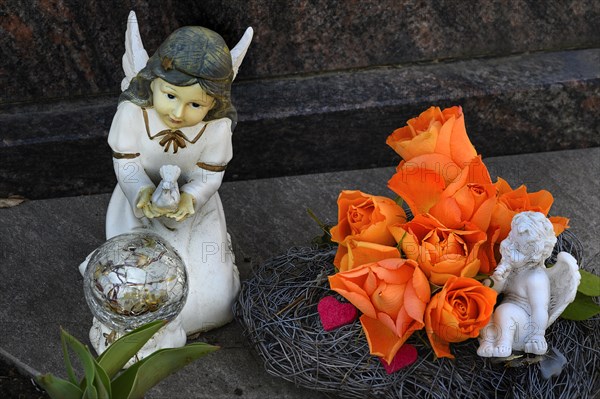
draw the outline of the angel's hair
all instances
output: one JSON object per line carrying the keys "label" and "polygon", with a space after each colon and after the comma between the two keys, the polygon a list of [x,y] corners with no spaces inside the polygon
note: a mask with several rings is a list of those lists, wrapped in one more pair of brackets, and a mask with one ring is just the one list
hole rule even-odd
{"label": "angel's hair", "polygon": [[225,117],[232,120],[232,130],[237,122],[237,112],[231,101],[231,86],[233,78],[233,72],[231,56],[228,48],[221,36],[206,28],[192,26],[180,28],[171,34],[148,61],[145,67],[132,80],[129,86],[120,96],[119,102],[130,101],[141,107],[151,107],[153,103],[151,85],[153,79],[160,78],[176,86],[188,86],[198,83],[207,94],[215,98],[216,104],[208,113],[204,120],[208,121]]}
{"label": "angel's hair", "polygon": [[[519,213],[515,215],[511,223],[511,230],[507,244],[501,243],[501,253],[503,248],[510,249],[509,242],[519,240],[530,248],[534,250],[530,255],[530,260],[537,262],[542,261],[551,256],[554,246],[557,241],[552,224],[545,215],[539,212],[532,212],[528,211]],[[543,244],[543,248],[539,248],[539,244]]]}

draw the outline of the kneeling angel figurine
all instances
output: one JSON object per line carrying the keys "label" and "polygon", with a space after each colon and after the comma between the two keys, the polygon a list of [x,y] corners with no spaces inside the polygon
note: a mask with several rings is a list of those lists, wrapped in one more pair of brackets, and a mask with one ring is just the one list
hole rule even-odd
{"label": "kneeling angel figurine", "polygon": [[510,235],[501,243],[500,250],[502,258],[491,278],[493,282],[492,288],[505,295],[495,310],[489,324],[482,330],[479,338],[480,344],[477,352],[479,356],[504,358],[510,356],[514,350],[541,355],[547,353],[548,347],[545,337],[545,331],[574,299],[580,279],[577,262],[570,254],[563,252],[558,253],[556,264],[550,268],[546,268],[544,261],[551,256],[556,240],[551,222],[540,212],[521,212],[512,219]]}
{"label": "kneeling angel figurine", "polygon": [[[237,120],[236,110],[231,102],[231,85],[252,38],[252,28],[248,29],[236,47],[230,51],[221,36],[206,28],[195,26],[182,27],[171,34],[149,59],[143,47],[133,11],[129,17],[123,66],[125,72],[119,104],[110,129],[108,142],[113,152],[114,167],[118,183],[111,197],[106,218],[106,239],[125,233],[150,232],[158,234],[174,248],[185,263],[188,285],[187,299],[181,313],[165,327],[163,335],[148,352],[164,347],[183,346],[189,335],[219,327],[233,320],[232,307],[240,288],[238,271],[235,265],[221,201],[217,191],[221,184],[225,169],[232,156],[232,132]],[[178,174],[180,193],[177,204],[171,207],[153,203],[155,190],[173,187],[178,183],[160,184],[162,176]],[[104,340],[111,330],[95,319],[89,336],[97,352],[101,353],[109,343]],[[86,261],[79,269],[84,273]]]}

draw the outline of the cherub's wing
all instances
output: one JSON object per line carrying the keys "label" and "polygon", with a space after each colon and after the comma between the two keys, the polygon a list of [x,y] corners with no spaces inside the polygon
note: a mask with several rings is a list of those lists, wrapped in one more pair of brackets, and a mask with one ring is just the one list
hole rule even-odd
{"label": "cherub's wing", "polygon": [[127,23],[127,28],[125,36],[125,52],[122,58],[122,65],[125,76],[121,83],[121,89],[122,91],[126,90],[132,80],[142,68],[144,68],[149,58],[147,53],[143,45],[139,31],[136,15],[134,11],[130,11]]}
{"label": "cherub's wing", "polygon": [[248,27],[245,32],[243,36],[235,47],[231,50],[232,64],[234,74],[233,79],[237,76],[238,71],[253,37],[253,31],[252,27]]}
{"label": "cherub's wing", "polygon": [[550,283],[550,287],[551,299],[549,309],[549,317],[548,326],[553,323],[564,310],[568,304],[574,300],[581,277],[578,268],[577,262],[573,256],[566,252],[560,252],[557,256],[556,264],[546,270]]}

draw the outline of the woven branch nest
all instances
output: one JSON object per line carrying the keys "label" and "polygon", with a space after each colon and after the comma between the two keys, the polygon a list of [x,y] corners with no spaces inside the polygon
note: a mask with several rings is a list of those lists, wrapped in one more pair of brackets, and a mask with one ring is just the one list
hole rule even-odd
{"label": "woven branch nest", "polygon": [[[319,299],[329,295],[340,296],[329,289],[327,277],[334,273],[333,260],[336,248],[322,249],[292,248],[285,254],[272,259],[259,266],[250,280],[244,282],[240,296],[235,308],[236,317],[245,329],[245,333],[262,359],[268,372],[303,387],[317,390],[328,395],[349,398],[492,398],[500,397],[519,398],[587,398],[600,390],[600,318],[580,322],[558,319],[547,331],[546,335],[550,348],[554,347],[567,357],[568,363],[559,376],[546,380],[541,375],[538,364],[510,368],[489,359],[480,358],[476,353],[478,342],[474,339],[450,345],[457,359],[435,359],[424,331],[417,332],[407,341],[417,348],[419,356],[415,363],[389,376],[377,357],[370,355],[367,342],[359,320],[330,332],[324,331],[317,310]],[[582,245],[568,230],[559,237],[551,262],[559,251],[568,251],[582,264]]]}

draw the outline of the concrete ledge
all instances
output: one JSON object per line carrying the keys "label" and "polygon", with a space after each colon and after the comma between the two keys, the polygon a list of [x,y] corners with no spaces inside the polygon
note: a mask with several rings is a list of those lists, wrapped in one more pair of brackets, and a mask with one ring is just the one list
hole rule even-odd
{"label": "concrete ledge", "polygon": [[[239,112],[239,123],[234,135],[234,156],[225,178],[230,181],[389,166],[399,161],[383,143],[389,133],[432,104],[443,106],[461,104],[464,109],[468,131],[479,152],[490,156],[600,146],[600,69],[600,48],[419,65],[406,65],[293,77],[240,82],[234,86],[234,99]],[[115,183],[106,137],[118,100],[111,96],[78,101],[31,105],[14,105],[1,108],[0,123],[4,131],[0,142],[0,197],[18,193],[32,199],[110,192]]]}
{"label": "concrete ledge", "polygon": [[[0,303],[4,304],[0,309],[0,357],[7,351],[33,370],[65,376],[60,348],[59,325],[85,342],[92,317],[83,298],[82,279],[76,267],[84,257],[104,241],[104,217],[109,195],[96,195],[33,201],[8,209],[0,209]],[[393,168],[374,169],[225,183],[220,190],[239,268],[243,279],[250,278],[252,266],[285,251],[291,246],[306,245],[320,230],[305,213],[309,207],[323,220],[333,221],[336,217],[336,199],[341,189],[358,189],[375,194],[390,195],[385,184],[393,172]],[[547,188],[554,196],[553,214],[571,217],[572,231],[583,241],[586,267],[600,274],[600,183],[597,178],[600,172],[600,148],[487,158],[485,162],[492,175],[500,175],[514,186],[525,183],[531,192]],[[180,397],[191,398],[229,398],[239,396],[247,398],[323,398],[320,393],[299,388],[267,374],[235,322],[225,327],[202,335],[200,340],[221,345],[223,349],[200,360],[165,380],[148,394],[148,398]]]}

